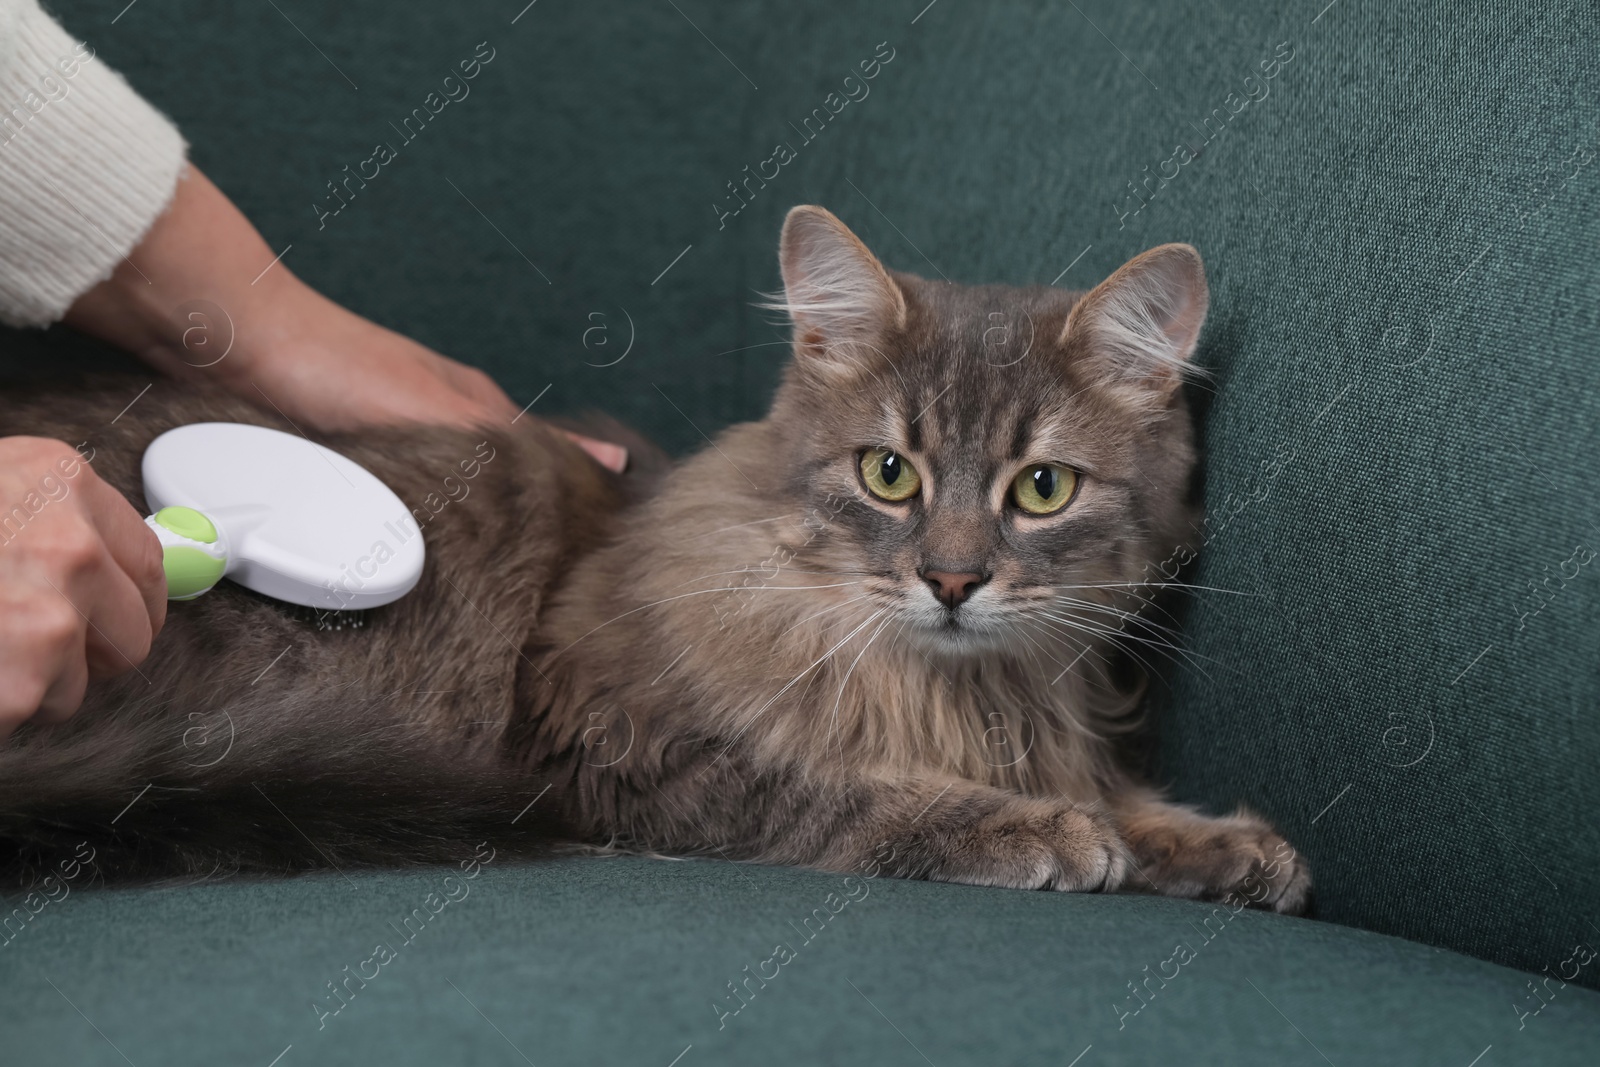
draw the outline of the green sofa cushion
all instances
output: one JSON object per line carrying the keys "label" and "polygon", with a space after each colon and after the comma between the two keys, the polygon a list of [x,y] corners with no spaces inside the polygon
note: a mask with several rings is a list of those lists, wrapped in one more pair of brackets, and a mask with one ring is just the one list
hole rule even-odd
{"label": "green sofa cushion", "polygon": [[[1597,12],[1593,5],[1464,5],[1441,1],[1202,5],[1012,2],[562,4],[556,3],[137,4],[110,26],[103,5],[61,1],[62,18],[183,126],[197,160],[257,221],[286,264],[339,300],[493,372],[521,402],[554,383],[534,412],[602,406],[681,450],[762,408],[778,369],[781,333],[748,303],[777,282],[772,249],[783,209],[814,201],[838,211],[892,266],[963,280],[1088,286],[1135,252],[1165,240],[1194,241],[1208,259],[1214,303],[1201,354],[1216,384],[1198,395],[1205,416],[1207,544],[1190,581],[1249,595],[1197,594],[1185,615],[1190,661],[1161,693],[1158,775],[1180,797],[1226,809],[1242,799],[1271,817],[1313,861],[1321,918],[1414,938],[1538,972],[1599,935],[1592,906],[1600,896],[1600,668],[1595,567],[1573,562],[1596,544],[1597,321]],[[361,161],[483,41],[495,50],[466,99],[450,104],[336,216],[317,222],[327,183]],[[810,141],[799,127],[883,41],[894,58]],[[763,165],[779,140],[797,143],[797,157],[723,226],[730,182]],[[1075,917],[1167,904],[1051,901]],[[1135,214],[1128,183],[1173,174]],[[926,967],[960,931],[926,932]]]}
{"label": "green sofa cushion", "polygon": [[[1554,983],[1543,1011],[1519,1020],[1513,1006],[1538,1004],[1523,973],[1398,939],[1329,924],[1149,897],[1031,893],[880,879],[846,886],[838,875],[700,861],[576,859],[516,868],[495,859],[474,879],[445,882],[445,871],[321,876],[286,882],[75,894],[45,908],[0,955],[4,1062],[144,1065],[619,1064],[689,1067],[751,1063],[1109,1065],[1368,1064],[1591,1065],[1600,1042],[1600,993]],[[337,1001],[326,983],[368,975]],[[753,974],[753,978],[738,1001],[727,987]],[[1149,976],[1145,1003],[1127,988]],[[456,901],[428,908],[429,894]]]}

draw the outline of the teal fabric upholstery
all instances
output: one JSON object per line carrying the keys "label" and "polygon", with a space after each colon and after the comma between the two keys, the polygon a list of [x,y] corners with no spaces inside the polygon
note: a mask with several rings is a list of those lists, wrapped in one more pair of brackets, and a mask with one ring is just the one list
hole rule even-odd
{"label": "teal fabric upholstery", "polygon": [[[183,126],[198,164],[240,203],[291,267],[336,299],[490,371],[536,413],[603,407],[681,451],[763,408],[780,366],[782,332],[750,303],[777,284],[773,250],[781,214],[795,202],[830,206],[894,267],[960,280],[1089,286],[1144,247],[1190,240],[1207,259],[1214,307],[1203,339],[1206,541],[1182,613],[1185,646],[1157,694],[1155,774],[1177,796],[1222,811],[1244,801],[1273,819],[1313,862],[1321,924],[1248,915],[1120,1034],[1109,1007],[1200,913],[1188,904],[1124,898],[1062,899],[885,883],[743,1015],[716,1034],[709,1001],[830,883],[816,876],[699,864],[577,863],[492,874],[459,917],[318,1038],[304,1038],[308,999],[430,875],[76,896],[5,951],[8,1030],[47,1061],[108,1052],[36,975],[42,970],[139,1063],[186,1057],[266,1062],[289,1042],[330,1062],[515,1062],[446,976],[536,1062],[663,1062],[675,1056],[885,1062],[908,1053],[889,1019],[934,1062],[1071,1062],[1205,1062],[1323,1062],[1442,1062],[1558,1062],[1595,1049],[1593,963],[1520,1031],[1527,975],[1351,929],[1360,926],[1536,973],[1556,973],[1579,945],[1600,945],[1600,688],[1597,500],[1590,461],[1598,443],[1600,175],[1600,15],[1592,5],[1466,5],[1426,0],[1171,5],[1021,2],[456,3],[212,4],[138,4],[58,3],[63,20]],[[398,127],[482,41],[494,54],[470,86],[408,142]],[[382,143],[398,153],[336,216],[328,187]],[[53,366],[74,341],[7,335],[12,359]],[[767,173],[781,141],[795,156],[735,200],[728,183]]]}
{"label": "teal fabric upholstery", "polygon": [[[1591,1065],[1600,1042],[1600,993],[1552,983],[1543,1012],[1518,1020],[1513,1004],[1539,1004],[1525,974],[1445,951],[1337,925],[1245,911],[1231,918],[1194,903],[1135,896],[1087,897],[888,881],[845,883],[838,875],[697,861],[580,859],[516,869],[499,860],[451,886],[435,871],[73,895],[45,910],[0,956],[5,1062],[109,1065],[510,1064],[818,1064],[1146,1067],[1151,1064],[1450,1064]],[[458,898],[432,915],[429,894]]]}

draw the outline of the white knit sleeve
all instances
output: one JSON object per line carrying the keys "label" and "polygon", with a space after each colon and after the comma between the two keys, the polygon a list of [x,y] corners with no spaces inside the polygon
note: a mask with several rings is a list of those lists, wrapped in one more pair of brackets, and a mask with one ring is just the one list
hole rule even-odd
{"label": "white knit sleeve", "polygon": [[95,56],[92,48],[73,39],[39,7],[38,0],[0,0],[0,321],[12,326],[43,326],[60,319],[78,296],[109,276],[170,202],[185,161],[186,146],[176,127]]}

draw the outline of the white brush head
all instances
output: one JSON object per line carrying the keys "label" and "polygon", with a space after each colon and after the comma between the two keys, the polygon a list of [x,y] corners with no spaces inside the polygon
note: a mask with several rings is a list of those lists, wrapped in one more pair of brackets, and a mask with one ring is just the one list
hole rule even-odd
{"label": "white brush head", "polygon": [[154,514],[146,522],[162,537],[171,598],[191,600],[223,576],[255,591],[294,604],[334,610],[368,609],[395,601],[417,585],[425,561],[421,532],[402,500],[358,463],[302,437],[263,427],[232,423],[199,423],[172,429],[151,443],[142,460],[145,497]]}

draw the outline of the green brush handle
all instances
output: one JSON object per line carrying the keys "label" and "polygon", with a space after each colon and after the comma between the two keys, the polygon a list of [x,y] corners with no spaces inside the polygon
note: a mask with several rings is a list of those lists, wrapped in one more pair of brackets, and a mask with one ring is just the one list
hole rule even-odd
{"label": "green brush handle", "polygon": [[228,562],[227,543],[214,522],[199,510],[181,506],[169,506],[148,517],[145,522],[157,535],[163,547],[163,565],[167,580],[168,598],[172,600],[192,600],[212,588],[224,575]]}

